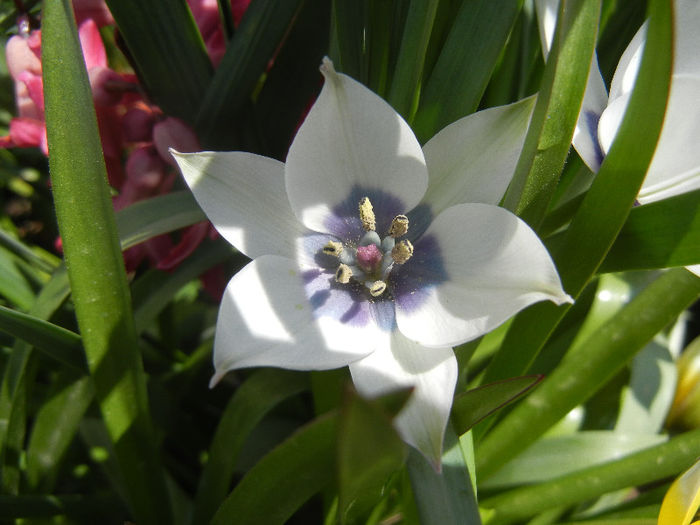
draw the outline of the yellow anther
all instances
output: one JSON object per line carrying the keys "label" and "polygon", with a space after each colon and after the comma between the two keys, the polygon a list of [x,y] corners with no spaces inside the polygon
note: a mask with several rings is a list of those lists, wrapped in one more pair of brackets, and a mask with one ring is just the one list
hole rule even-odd
{"label": "yellow anther", "polygon": [[389,236],[396,238],[403,236],[408,231],[409,219],[404,215],[397,215],[393,220],[390,227],[389,232]]}
{"label": "yellow anther", "polygon": [[323,248],[322,250],[325,254],[337,257],[342,253],[343,249],[343,245],[341,242],[333,241],[329,241]]}
{"label": "yellow anther", "polygon": [[413,247],[409,240],[402,240],[393,247],[391,254],[391,256],[394,262],[398,264],[403,264],[410,259],[413,254]]}
{"label": "yellow anther", "polygon": [[374,231],[376,228],[375,214],[374,214],[372,205],[368,197],[363,197],[359,204],[359,213],[361,222],[363,227],[365,231]]}
{"label": "yellow anther", "polygon": [[344,264],[340,264],[336,272],[335,276],[335,280],[341,284],[345,284],[349,283],[351,277],[352,277],[353,273],[351,269],[348,265]]}
{"label": "yellow anther", "polygon": [[383,294],[387,287],[386,282],[379,280],[373,283],[369,286],[370,294],[374,297],[378,297]]}

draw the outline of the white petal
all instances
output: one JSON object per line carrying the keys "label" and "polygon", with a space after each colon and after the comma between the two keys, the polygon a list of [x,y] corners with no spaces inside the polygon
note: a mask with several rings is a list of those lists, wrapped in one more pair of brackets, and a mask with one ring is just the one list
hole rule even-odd
{"label": "white petal", "polygon": [[628,93],[611,101],[607,108],[603,111],[598,124],[598,140],[604,156],[608,153],[616,136],[623,119],[631,94]]}
{"label": "white petal", "polygon": [[676,31],[674,41],[675,48],[673,68],[674,74],[683,75],[700,75],[700,53],[697,52],[700,47],[700,31],[697,30],[700,25],[700,3],[696,0],[674,0],[674,21],[676,25]]}
{"label": "white petal", "polygon": [[[331,296],[329,289],[305,289],[304,280],[306,276],[292,260],[276,256],[266,255],[252,261],[231,279],[224,294],[218,316],[214,346],[215,384],[228,370],[257,366],[271,366],[300,370],[321,370],[341,367],[370,353],[377,341],[375,324],[371,318],[342,320],[341,312],[332,312],[324,302],[344,299]],[[320,307],[325,307],[321,315],[317,311]]]}
{"label": "white petal", "polygon": [[[504,209],[484,204],[464,204],[449,208],[439,215],[420,240],[414,244],[414,256],[397,275],[398,282],[393,288],[397,309],[396,313],[399,330],[410,339],[429,347],[454,346],[487,333],[530,304],[544,300],[550,300],[558,304],[573,301],[563,290],[555,267],[545,247],[526,223]],[[431,246],[430,253],[419,253],[425,246]]]}
{"label": "white petal", "polygon": [[451,205],[467,202],[478,202],[497,205],[511,180],[522,148],[535,101],[535,96],[513,104],[484,110],[463,118],[447,126],[426,143],[423,149],[429,173],[429,186],[423,201],[431,206],[433,213],[437,214]]}
{"label": "white petal", "polygon": [[414,390],[407,404],[399,414],[395,421],[395,425],[403,440],[419,450],[435,466],[439,469],[444,433],[450,412],[458,373],[457,361],[451,348],[425,348],[407,339],[396,330],[376,351],[363,359],[350,364],[350,369],[356,389],[365,396],[374,397],[401,388],[413,386]]}
{"label": "white petal", "polygon": [[558,15],[559,0],[536,0],[535,4],[539,28],[540,39],[544,57],[546,58],[552,46]]}
{"label": "white petal", "polygon": [[310,232],[294,217],[286,195],[284,181],[284,164],[273,159],[245,152],[219,152],[179,153],[171,150],[189,187],[193,192],[197,201],[218,231],[226,240],[247,256],[253,258],[266,254],[274,254],[294,258],[298,252],[297,239]]}
{"label": "white petal", "polygon": [[[286,163],[286,187],[291,205],[297,217],[311,230],[334,233],[328,223],[334,216],[333,208],[345,202],[354,190],[384,192],[400,200],[404,208],[403,213],[417,205],[427,188],[427,171],[421,147],[407,123],[383,100],[364,86],[347,76],[335,72],[330,61],[326,59],[321,69],[325,77],[325,85],[290,147]],[[353,203],[353,214],[357,213],[357,203]],[[373,202],[376,209],[381,203]]]}
{"label": "white petal", "polygon": [[700,277],[700,265],[692,265],[687,267],[686,268],[686,269],[694,274],[699,277]]}
{"label": "white petal", "polygon": [[640,28],[632,39],[623,53],[619,61],[611,83],[610,94],[610,100],[612,101],[621,96],[630,94],[632,90],[640,67],[643,50],[646,39],[646,32],[648,24],[645,22]]}
{"label": "white petal", "polygon": [[597,129],[599,120],[608,103],[608,96],[604,81],[600,72],[596,53],[594,52],[589,73],[585,92],[574,133],[572,143],[581,158],[593,172],[597,172],[603,160],[603,154],[598,142]]}
{"label": "white petal", "polygon": [[673,75],[671,89],[661,134],[654,156],[638,198],[643,204],[700,188],[700,105],[700,77],[682,76]]}

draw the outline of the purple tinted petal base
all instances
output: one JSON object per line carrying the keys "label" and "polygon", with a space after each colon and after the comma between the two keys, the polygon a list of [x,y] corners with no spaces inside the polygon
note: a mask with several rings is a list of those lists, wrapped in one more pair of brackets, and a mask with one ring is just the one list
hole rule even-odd
{"label": "purple tinted petal base", "polygon": [[397,307],[409,312],[413,311],[425,301],[431,288],[448,280],[449,277],[443,263],[442,254],[436,237],[432,235],[426,235],[414,242],[414,256],[408,261],[399,267],[394,267],[390,276],[390,285]]}
{"label": "purple tinted petal base", "polygon": [[407,211],[402,201],[398,198],[384,191],[357,186],[354,186],[347,198],[332,208],[333,215],[326,222],[326,226],[330,232],[345,242],[358,243],[365,233],[359,217],[359,203],[362,198],[368,197],[373,207],[376,221],[376,230],[382,238],[388,231],[394,217]]}

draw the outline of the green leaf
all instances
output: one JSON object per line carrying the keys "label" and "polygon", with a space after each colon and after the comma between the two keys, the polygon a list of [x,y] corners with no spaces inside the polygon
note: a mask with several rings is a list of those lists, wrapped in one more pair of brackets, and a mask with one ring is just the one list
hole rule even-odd
{"label": "green leaf", "polygon": [[135,281],[132,287],[133,304],[136,332],[140,333],[148,327],[182,287],[205,272],[210,268],[224,261],[231,256],[233,250],[228,243],[221,241],[212,243],[208,242],[203,243],[193,254],[188,257],[174,270],[170,272],[152,269]]}
{"label": "green leaf", "polygon": [[117,212],[116,220],[122,251],[161,234],[170,232],[206,220],[206,216],[201,210],[190,191],[178,191],[137,202]]}
{"label": "green leaf", "polygon": [[0,306],[0,330],[9,334],[37,348],[51,358],[56,360],[82,374],[87,372],[87,367],[82,349],[81,339],[79,335],[75,333],[41,319]]}
{"label": "green leaf", "polygon": [[675,475],[691,466],[696,459],[697,453],[700,448],[700,430],[695,430],[675,437],[667,442],[630,455],[623,458],[562,476],[554,480],[513,490],[482,501],[482,507],[492,512],[491,518],[487,521],[487,525],[498,525],[519,521],[554,507],[571,505],[593,499],[608,492],[624,488],[643,485]]}
{"label": "green leaf", "polygon": [[337,453],[339,502],[340,523],[353,523],[370,511],[379,499],[390,476],[402,467],[406,456],[406,447],[392,425],[391,420],[402,407],[410,395],[411,390],[403,391],[398,404],[394,402],[392,414],[387,412],[381,402],[376,400],[368,401],[361,398],[353,390],[348,388],[343,399],[338,426]]}
{"label": "green leaf", "polygon": [[559,365],[524,402],[515,407],[481,442],[477,456],[477,471],[481,477],[486,478],[497,471],[502,465],[527,447],[572,409],[589,398],[624,366],[653,336],[670,323],[700,295],[700,279],[684,269],[675,269],[664,273],[641,292],[628,304],[591,335],[574,351],[568,353]]}
{"label": "green leaf", "polygon": [[108,186],[91,92],[70,3],[66,0],[47,0],[44,5],[42,32],[42,57],[47,132],[50,154],[49,160],[57,219],[62,240],[80,332],[103,416],[112,439],[135,519],[144,523],[172,523],[169,498],[152,430],[146,392],[146,386],[132,314],[127,283]]}
{"label": "green leaf", "polygon": [[234,468],[242,446],[252,431],[269,411],[284,400],[308,388],[308,374],[276,369],[263,369],[250,376],[238,389],[225,408],[210,447],[208,461],[205,466],[199,482],[193,515],[191,521],[192,525],[209,522],[228,492],[232,480]]}
{"label": "green leaf", "polygon": [[230,149],[236,141],[234,134],[236,126],[232,126],[232,122],[236,122],[238,112],[249,98],[253,90],[291,25],[301,6],[303,0],[269,0],[262,2],[252,2],[246,11],[233,39],[230,43],[209,87],[204,95],[196,120],[195,128],[203,145],[210,149],[219,148]]}
{"label": "green leaf", "polygon": [[462,3],[437,61],[426,83],[415,118],[413,125],[414,130],[421,143],[425,142],[441,129],[460,118],[473,113],[476,109],[522,5],[522,0],[504,0],[497,2],[490,0],[473,0]]}
{"label": "green leaf", "polygon": [[696,264],[700,263],[700,190],[692,192],[634,208],[631,212],[600,268],[599,272],[615,272],[631,270],[663,268]]}
{"label": "green leaf", "polygon": [[68,381],[59,380],[60,389],[47,399],[36,414],[27,451],[27,481],[30,488],[38,492],[49,492],[53,490],[61,462],[74,438],[79,428],[80,423],[93,398],[92,382],[90,377],[85,376],[78,378],[72,378]]}
{"label": "green leaf", "polygon": [[462,435],[483,419],[514,401],[526,393],[541,381],[544,376],[526,376],[501,381],[476,388],[462,393],[456,396],[452,408],[452,420],[457,434]]}
{"label": "green leaf", "polygon": [[442,458],[442,471],[438,473],[424,457],[414,449],[410,449],[407,466],[421,525],[482,525],[474,491],[458,438],[453,429],[448,426],[445,437],[445,451]]}
{"label": "green leaf", "polygon": [[232,523],[239,525],[282,525],[303,504],[332,481],[334,469],[334,443],[337,425],[337,414],[329,414],[318,418],[302,428],[264,457],[250,470],[224,502],[212,520],[212,525],[228,525]]}
{"label": "green leaf", "polygon": [[439,2],[438,0],[412,0],[409,7],[398,57],[391,82],[391,88],[387,99],[394,109],[410,122],[416,109],[416,105],[424,71],[425,58]]}
{"label": "green leaf", "polygon": [[584,431],[569,435],[543,437],[484,481],[480,486],[488,488],[528,484],[545,481],[576,471],[613,460],[667,441],[667,437],[656,434],[627,433],[616,431]]}
{"label": "green leaf", "polygon": [[17,261],[13,254],[3,247],[0,247],[0,296],[8,301],[14,306],[22,310],[28,310],[34,302],[35,296],[31,286],[27,279],[18,268]]}
{"label": "green leaf", "polygon": [[[619,132],[594,181],[578,209],[556,250],[551,251],[565,290],[574,298],[578,296],[595,273],[625,221],[639,191],[655,148],[663,120],[671,70],[672,43],[670,4],[661,0],[649,2],[650,21],[645,49],[636,83]],[[569,307],[556,307],[549,303],[540,303],[530,307],[516,316],[499,352],[489,366],[483,381],[489,382],[525,373]]]}
{"label": "green leaf", "polygon": [[522,151],[513,178],[504,198],[504,206],[515,213],[537,230],[547,210],[569,151],[574,130],[580,110],[595,44],[601,1],[571,0],[560,4],[558,21],[552,49],[548,57],[535,108]]}
{"label": "green leaf", "polygon": [[181,118],[189,124],[193,124],[197,110],[213,75],[213,69],[197,27],[185,1],[179,0],[107,0],[107,4],[117,24],[121,36],[125,42],[134,67],[150,98],[169,115]]}

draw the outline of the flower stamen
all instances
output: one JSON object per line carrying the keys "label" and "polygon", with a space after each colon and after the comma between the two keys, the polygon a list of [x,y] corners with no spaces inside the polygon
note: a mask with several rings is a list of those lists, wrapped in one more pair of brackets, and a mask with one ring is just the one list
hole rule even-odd
{"label": "flower stamen", "polygon": [[368,197],[364,197],[360,200],[359,207],[359,213],[361,222],[363,227],[365,231],[374,231],[376,228],[376,221],[375,216],[372,205]]}
{"label": "flower stamen", "polygon": [[333,241],[329,241],[323,248],[322,250],[325,254],[337,257],[343,252],[343,245],[341,242]]}
{"label": "flower stamen", "polygon": [[348,284],[353,274],[352,270],[348,265],[344,264],[340,264],[337,269],[335,275],[335,280],[342,284]]}
{"label": "flower stamen", "polygon": [[391,252],[391,256],[394,262],[398,264],[403,264],[410,259],[413,254],[413,247],[409,240],[402,240],[394,246]]}
{"label": "flower stamen", "polygon": [[370,283],[365,283],[369,290],[371,295],[374,297],[378,297],[382,295],[387,288],[387,284],[382,280],[378,280]]}
{"label": "flower stamen", "polygon": [[389,231],[389,235],[394,238],[400,237],[407,233],[408,229],[409,222],[408,218],[404,215],[397,215],[392,221]]}

